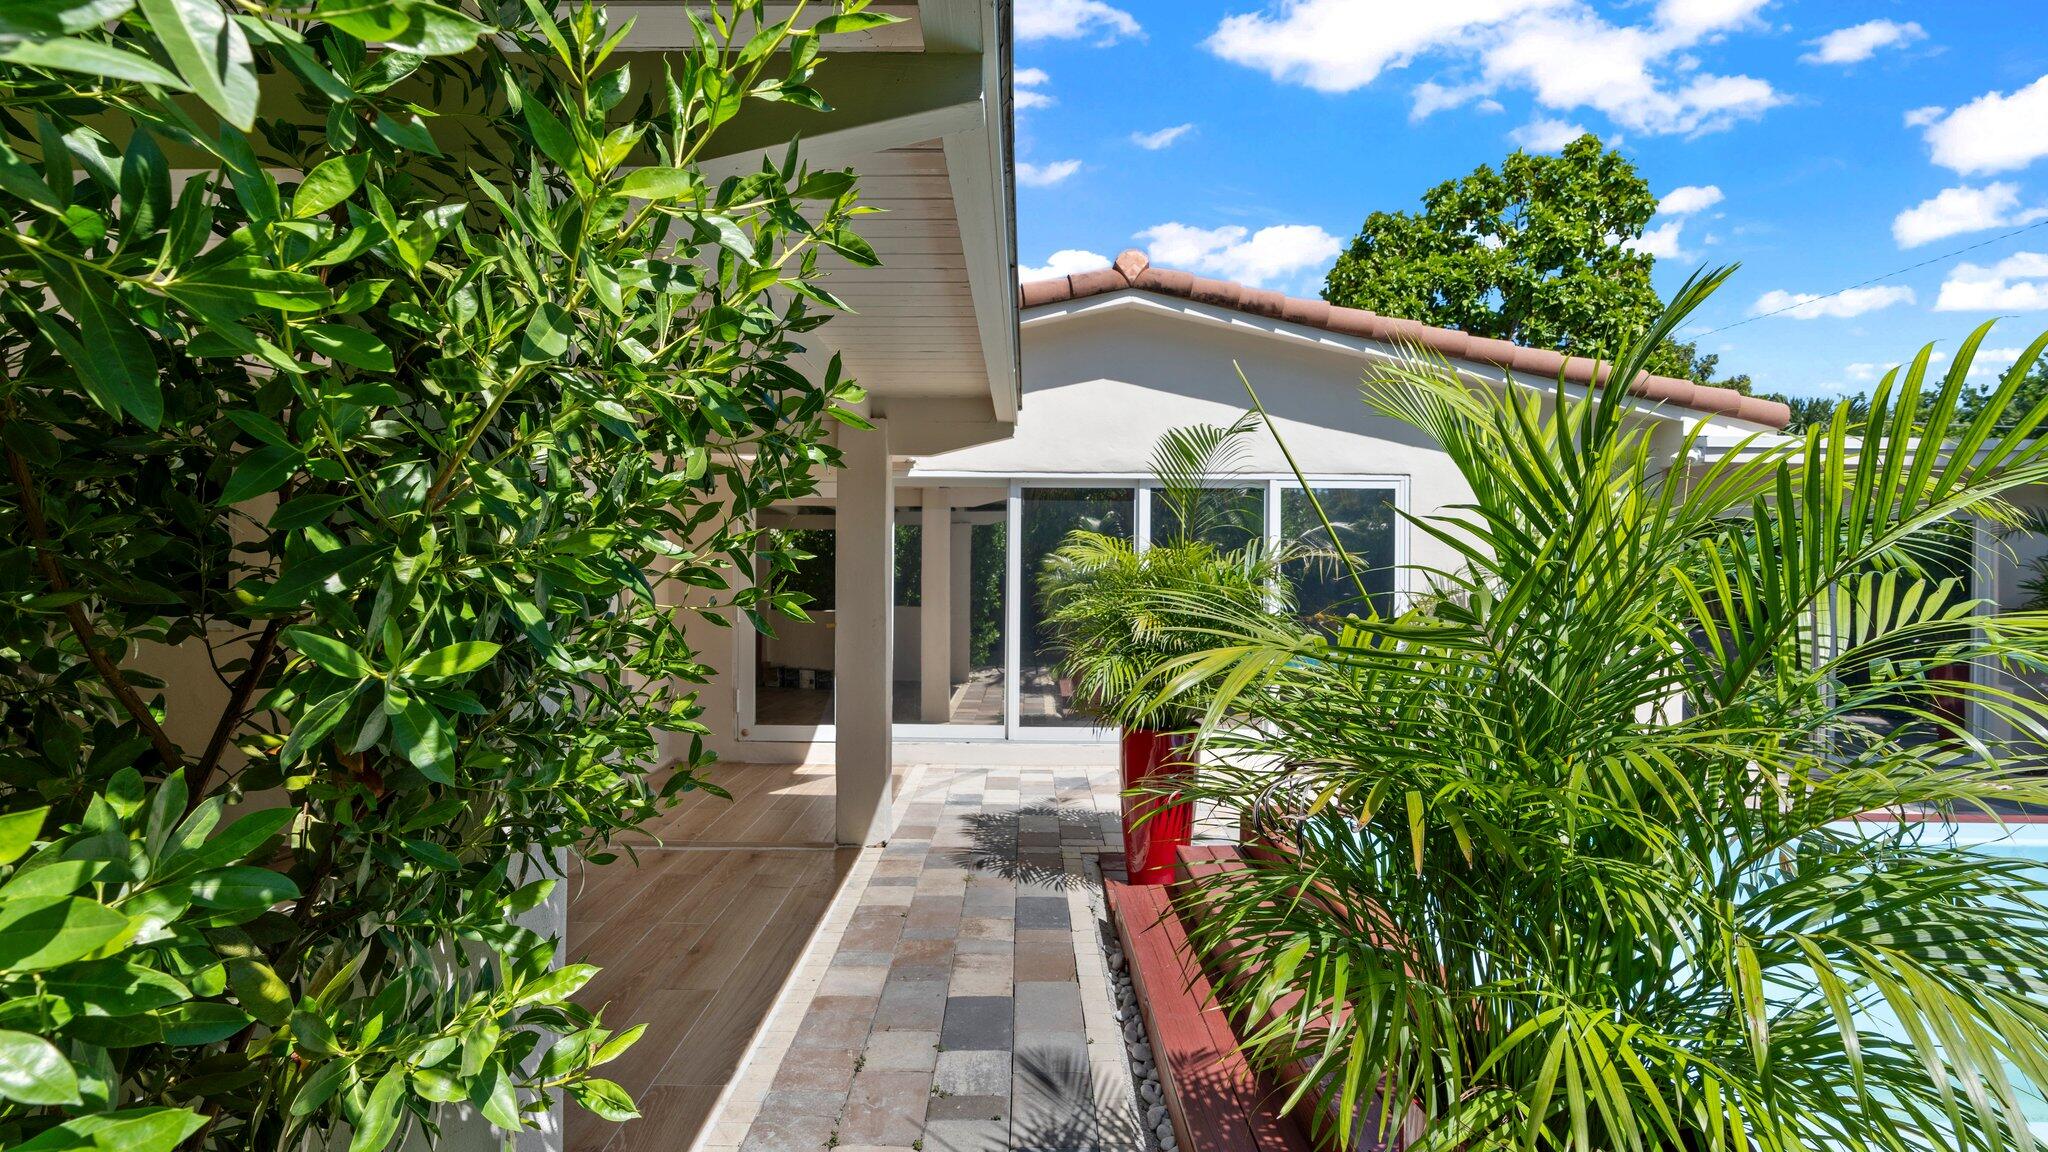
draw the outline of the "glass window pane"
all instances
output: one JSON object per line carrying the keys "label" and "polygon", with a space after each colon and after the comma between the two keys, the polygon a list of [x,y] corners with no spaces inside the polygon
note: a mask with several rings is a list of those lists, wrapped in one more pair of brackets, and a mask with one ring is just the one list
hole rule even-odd
{"label": "glass window pane", "polygon": [[[1262,487],[1220,487],[1202,489],[1185,509],[1157,489],[1147,491],[1151,502],[1150,543],[1155,546],[1172,543],[1188,535],[1207,541],[1224,550],[1236,550],[1263,537],[1265,495]],[[1192,526],[1183,526],[1183,516]]]}
{"label": "glass window pane", "polygon": [[1295,591],[1298,614],[1305,619],[1332,625],[1348,613],[1363,614],[1366,610],[1348,570],[1335,551],[1341,548],[1361,572],[1372,610],[1383,616],[1392,614],[1395,585],[1395,491],[1381,488],[1314,488],[1315,495],[1336,532],[1335,549],[1305,491],[1290,487],[1281,492],[1281,539],[1312,549],[1314,554],[1290,562],[1284,570]]}
{"label": "glass window pane", "polygon": [[[950,546],[947,571],[948,601],[944,619],[927,619],[923,591],[923,519],[928,510],[921,506],[897,508],[894,686],[891,717],[898,724],[942,724],[998,727],[1003,724],[1004,656],[1003,645],[1007,502],[1000,499],[972,506],[950,507]],[[944,628],[947,634],[945,684],[925,684],[923,631],[928,627]],[[927,698],[927,688],[944,694]]]}
{"label": "glass window pane", "polygon": [[[762,515],[761,526],[781,530],[790,544],[810,555],[779,575],[778,586],[810,597],[804,609],[811,619],[803,622],[771,614],[763,617],[774,634],[754,634],[756,679],[754,725],[807,727],[832,723],[834,690],[834,639],[835,535],[832,509],[808,506],[776,509]],[[757,560],[756,582],[765,583],[771,575],[764,560]]]}
{"label": "glass window pane", "polygon": [[1058,675],[1059,654],[1043,624],[1044,612],[1038,593],[1037,576],[1046,558],[1059,547],[1071,530],[1082,528],[1131,539],[1134,522],[1134,490],[1130,488],[1026,488],[1022,490],[1021,538],[1020,543],[1023,597],[1020,645],[1020,725],[1038,727],[1093,727],[1093,722],[1073,710],[1073,685]]}

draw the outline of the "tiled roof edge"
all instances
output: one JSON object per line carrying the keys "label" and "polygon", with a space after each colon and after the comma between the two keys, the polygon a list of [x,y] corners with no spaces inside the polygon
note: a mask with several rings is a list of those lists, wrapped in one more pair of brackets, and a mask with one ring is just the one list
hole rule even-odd
{"label": "tiled roof edge", "polygon": [[[1534,348],[1347,307],[1153,266],[1143,252],[1133,249],[1121,253],[1110,267],[1021,284],[1021,306],[1027,308],[1132,289],[1170,296],[1362,338],[1422,345],[1450,358],[1490,364],[1531,375],[1595,386],[1604,386],[1609,366],[1590,359]],[[1643,374],[1631,385],[1631,395],[1783,430],[1792,415],[1787,404],[1743,395],[1734,389],[1699,384],[1679,378]]]}

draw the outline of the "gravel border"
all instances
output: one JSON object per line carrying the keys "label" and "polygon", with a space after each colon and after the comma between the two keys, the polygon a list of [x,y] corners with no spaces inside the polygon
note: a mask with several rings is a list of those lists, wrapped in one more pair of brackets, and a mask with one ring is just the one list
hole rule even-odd
{"label": "gravel border", "polygon": [[1142,1131],[1148,1152],[1177,1152],[1178,1144],[1163,1098],[1163,1089],[1142,1014],[1122,949],[1112,929],[1104,932],[1102,946],[1115,991],[1116,1003],[1114,1018],[1119,1024],[1138,1097],[1137,1103],[1143,1113]]}

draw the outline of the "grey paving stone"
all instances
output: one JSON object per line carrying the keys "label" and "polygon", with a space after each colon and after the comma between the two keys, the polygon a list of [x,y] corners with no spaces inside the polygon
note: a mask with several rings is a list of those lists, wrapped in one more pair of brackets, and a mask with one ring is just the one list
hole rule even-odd
{"label": "grey paving stone", "polygon": [[923,1152],[1008,1152],[1009,1146],[1010,1126],[1007,1120],[946,1120],[942,1121],[928,1121],[924,1127]]}
{"label": "grey paving stone", "polygon": [[1010,1101],[1006,1095],[968,1096],[943,1096],[935,1095],[928,1105],[926,1115],[927,1123],[954,1120],[1007,1122],[1010,1118]]}
{"label": "grey paving stone", "polygon": [[1014,1003],[1012,997],[980,996],[956,996],[947,998],[941,1040],[945,1051],[993,1050],[1008,1049],[1012,1045]]}
{"label": "grey paving stone", "polygon": [[792,1114],[764,1115],[753,1124],[740,1146],[742,1152],[815,1152],[826,1147],[832,1136],[836,1123],[834,1117]]}
{"label": "grey paving stone", "polygon": [[939,1033],[935,1030],[885,1030],[873,1033],[869,1038],[864,1054],[863,1069],[930,1072],[933,1068],[938,1055]]}
{"label": "grey paving stone", "polygon": [[855,1076],[847,1104],[838,1124],[839,1142],[846,1144],[907,1145],[920,1136],[925,1109],[930,1097],[931,1076],[928,1072],[864,1069]]}
{"label": "grey paving stone", "polygon": [[1012,1056],[1007,1050],[952,1051],[937,1052],[934,1080],[934,1090],[958,1096],[1008,1096],[1012,1081]]}
{"label": "grey paving stone", "polygon": [[827,968],[818,990],[819,996],[855,996],[878,998],[891,971],[888,966],[836,966]]}
{"label": "grey paving stone", "polygon": [[846,1103],[846,1092],[811,1089],[771,1089],[763,1099],[762,1110],[763,1115],[816,1116],[837,1118]]}
{"label": "grey paving stone", "polygon": [[1100,1138],[1094,1110],[1093,1074],[1086,1037],[1080,1033],[1037,1034],[1018,1039],[1013,1066],[1013,1146],[1020,1149],[1057,1149],[1063,1152],[1095,1148]]}
{"label": "grey paving stone", "polygon": [[948,979],[892,979],[885,984],[874,1020],[875,1028],[881,1030],[936,1030],[941,1027],[946,1011]]}
{"label": "grey paving stone", "polygon": [[1071,923],[1067,918],[1067,898],[1063,896],[1018,896],[1018,932],[1025,933],[1034,929],[1071,929]]}
{"label": "grey paving stone", "polygon": [[1035,1033],[1078,1033],[1085,1030],[1080,990],[1078,983],[1063,981],[1024,981],[1014,984],[1017,1030],[1019,1036]]}
{"label": "grey paving stone", "polygon": [[858,1047],[872,1026],[879,1000],[872,996],[832,996],[820,995],[813,1000],[798,1029],[793,1045],[805,1048],[831,1048]]}

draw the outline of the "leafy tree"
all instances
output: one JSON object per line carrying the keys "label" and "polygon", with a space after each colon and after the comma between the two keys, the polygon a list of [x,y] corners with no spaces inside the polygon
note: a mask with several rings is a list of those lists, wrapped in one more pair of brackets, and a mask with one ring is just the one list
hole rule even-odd
{"label": "leafy tree", "polygon": [[[1373,211],[1329,273],[1323,295],[1331,302],[1531,346],[1608,359],[1656,317],[1663,305],[1650,280],[1655,257],[1627,245],[1640,238],[1657,209],[1657,199],[1630,161],[1589,132],[1555,155],[1512,152],[1497,169],[1486,165],[1427,191],[1420,213]],[[1652,372],[1747,390],[1748,376],[1715,381],[1718,356],[1700,356],[1692,345],[1666,339],[1648,362]]]}
{"label": "leafy tree", "polygon": [[[2048,398],[2022,401],[2015,378],[1965,416],[1958,411],[1980,328],[1938,385],[1920,360],[1876,391],[1864,420],[1689,472],[1669,472],[1610,392],[1548,410],[1532,394],[1474,388],[1445,361],[1424,356],[1369,375],[1367,403],[1440,443],[1474,493],[1471,503],[1420,524],[1457,557],[1420,575],[1437,593],[1395,620],[1354,617],[1338,636],[1276,627],[1255,613],[1219,611],[1184,632],[1205,642],[1155,675],[1159,689],[1212,694],[1197,799],[1232,808],[1266,831],[1258,861],[1198,880],[1192,936],[1218,966],[1260,975],[1215,983],[1256,1057],[1309,1091],[1343,1096],[1318,1116],[1423,1131],[1402,1146],[1438,1149],[2007,1149],[2028,1147],[2027,1085],[2048,1084],[2048,1022],[2038,1004],[2048,960],[2048,898],[2035,865],[1950,843],[1945,820],[2048,802],[2038,741],[2048,702],[1954,670],[2039,667],[2048,657],[2048,615],[1981,616],[1928,545],[1942,524],[1979,515],[2011,521],[2013,494],[2048,480]],[[1635,347],[1654,348],[1720,277],[1689,285]],[[1624,352],[1616,371],[1640,369],[1645,352]],[[1996,722],[1966,729],[1971,707]]]}
{"label": "leafy tree", "polygon": [[[601,10],[403,0],[269,7],[196,0],[52,0],[0,13],[0,356],[0,598],[0,860],[23,860],[0,884],[0,1145],[30,1149],[286,1148],[349,1128],[351,1152],[385,1149],[466,1101],[501,1130],[522,1128],[555,1088],[607,1119],[635,1114],[619,1086],[592,1074],[636,1037],[567,1002],[592,969],[556,965],[558,943],[518,921],[549,894],[559,852],[593,852],[702,780],[699,744],[666,778],[655,773],[661,733],[701,734],[693,687],[707,675],[659,592],[688,585],[756,617],[798,603],[774,585],[721,594],[733,564],[789,545],[749,526],[753,509],[814,491],[828,429],[861,394],[834,366],[814,380],[789,366],[793,344],[837,306],[815,279],[820,250],[872,264],[873,250],[851,231],[856,177],[784,159],[718,182],[698,171],[705,143],[752,98],[816,108],[820,37],[885,22],[852,0],[821,20],[752,0],[690,6],[694,48],[628,63]],[[171,646],[205,654],[219,674],[218,708],[197,716],[174,705],[155,676]],[[35,942],[71,916],[110,931]],[[81,964],[95,977],[51,985]]]}

